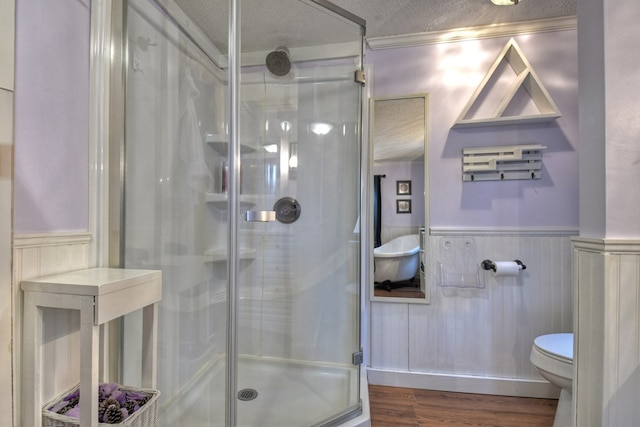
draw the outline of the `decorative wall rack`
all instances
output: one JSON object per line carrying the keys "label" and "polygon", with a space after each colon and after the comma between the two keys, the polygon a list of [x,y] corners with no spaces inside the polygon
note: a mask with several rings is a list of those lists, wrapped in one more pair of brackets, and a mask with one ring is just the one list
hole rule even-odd
{"label": "decorative wall rack", "polygon": [[[558,108],[520,48],[512,37],[500,53],[480,84],[465,106],[454,124],[454,128],[477,126],[488,126],[543,122],[554,120],[561,116]],[[489,83],[498,76],[499,67],[506,61],[515,74],[515,78],[497,105],[491,117],[473,117],[473,109],[487,93],[496,89]],[[505,115],[505,111],[513,101],[520,89],[524,89],[537,108],[538,113],[512,116]]]}
{"label": "decorative wall rack", "polygon": [[542,150],[548,147],[537,144],[527,145],[475,148],[469,148],[463,149],[463,181],[513,180],[534,179],[540,179],[542,166]]}

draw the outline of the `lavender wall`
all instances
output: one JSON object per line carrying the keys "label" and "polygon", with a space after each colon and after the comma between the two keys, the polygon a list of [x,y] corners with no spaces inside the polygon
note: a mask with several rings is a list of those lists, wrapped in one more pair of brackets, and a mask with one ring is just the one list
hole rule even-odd
{"label": "lavender wall", "polygon": [[[499,38],[367,52],[367,62],[373,65],[373,96],[385,96],[425,92],[430,93],[430,165],[431,227],[578,227],[577,84],[577,39],[575,30],[516,36],[517,42],[555,101],[563,116],[556,121],[547,123],[453,130],[451,126],[508,39]],[[86,230],[88,226],[88,172],[89,1],[60,0],[53,5],[43,0],[24,0],[17,5],[15,171],[15,232],[64,231]],[[544,152],[543,180],[533,181],[461,183],[461,149],[467,147],[539,143],[549,147]]]}
{"label": "lavender wall", "polygon": [[[578,227],[578,157],[577,153],[578,109],[577,31],[568,30],[514,37],[563,115],[560,119],[549,123],[451,129],[459,114],[508,40],[500,38],[402,48],[367,52],[367,63],[372,64],[373,97],[426,92],[430,93],[430,162],[429,166],[430,186],[430,227],[437,227]],[[541,144],[548,147],[543,153],[543,179],[534,181],[496,181],[463,183],[461,175],[461,157],[463,148],[514,144]]]}
{"label": "lavender wall", "polygon": [[16,3],[16,64],[15,87],[15,176],[14,199],[14,232],[19,233],[62,231],[84,231],[88,229],[88,143],[89,109],[90,0],[22,0]]}

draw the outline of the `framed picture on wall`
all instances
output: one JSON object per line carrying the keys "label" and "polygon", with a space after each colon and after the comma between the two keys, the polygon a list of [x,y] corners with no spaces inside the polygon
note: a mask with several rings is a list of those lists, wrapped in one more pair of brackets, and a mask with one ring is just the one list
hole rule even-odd
{"label": "framed picture on wall", "polygon": [[396,181],[396,194],[399,195],[411,195],[411,181],[409,180],[402,180],[400,181]]}
{"label": "framed picture on wall", "polygon": [[397,199],[396,202],[396,213],[400,214],[411,213],[411,200],[405,199]]}

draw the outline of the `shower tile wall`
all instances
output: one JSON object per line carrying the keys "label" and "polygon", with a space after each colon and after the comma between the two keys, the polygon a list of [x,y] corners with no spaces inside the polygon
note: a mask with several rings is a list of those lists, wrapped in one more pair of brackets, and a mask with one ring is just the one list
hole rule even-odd
{"label": "shower tile wall", "polygon": [[[466,376],[508,379],[525,382],[541,379],[528,360],[534,337],[547,333],[572,331],[572,250],[569,235],[432,235],[430,243],[430,276],[431,304],[384,303],[372,302],[371,368],[375,371],[395,371],[399,374],[427,373],[462,378]],[[479,263],[485,258],[497,261],[521,259],[528,268],[517,277],[493,277],[491,273],[482,271],[486,288],[477,290],[442,288],[436,284],[435,270],[437,246],[442,238],[461,237],[474,239]],[[415,386],[433,387],[418,380]]]}

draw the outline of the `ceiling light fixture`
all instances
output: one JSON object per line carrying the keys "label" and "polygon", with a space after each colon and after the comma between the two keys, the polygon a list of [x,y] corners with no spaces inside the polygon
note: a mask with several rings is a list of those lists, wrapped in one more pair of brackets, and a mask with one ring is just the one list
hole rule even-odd
{"label": "ceiling light fixture", "polygon": [[492,3],[496,5],[506,6],[511,5],[516,5],[518,4],[520,0],[491,0]]}

